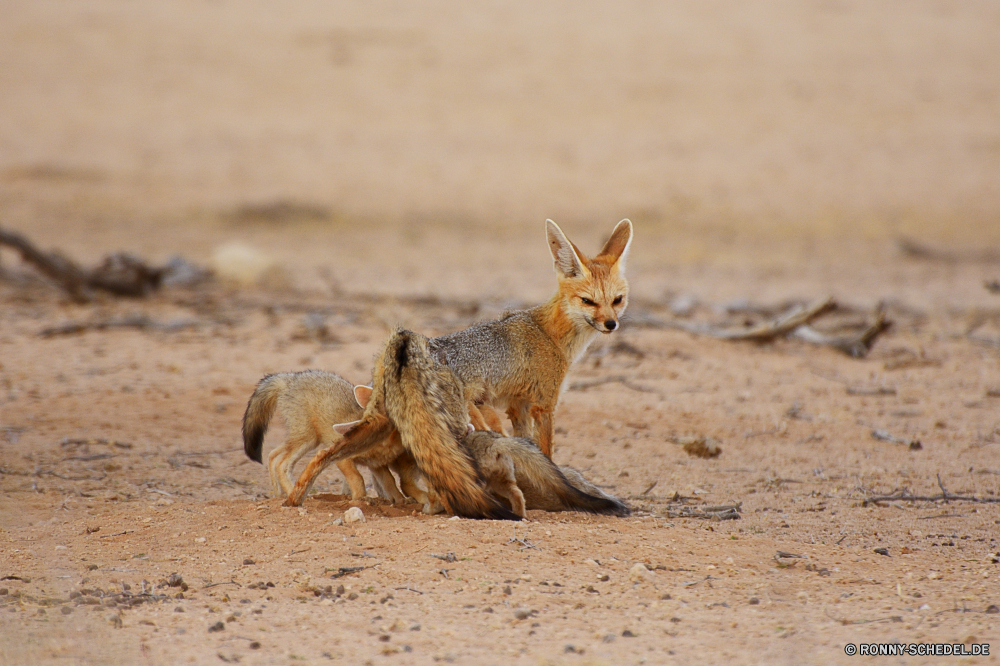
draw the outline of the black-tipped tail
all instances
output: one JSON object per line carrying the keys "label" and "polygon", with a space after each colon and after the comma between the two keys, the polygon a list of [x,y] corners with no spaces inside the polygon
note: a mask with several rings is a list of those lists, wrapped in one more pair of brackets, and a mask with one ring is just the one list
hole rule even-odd
{"label": "black-tipped tail", "polygon": [[614,497],[602,491],[588,481],[577,471],[571,468],[560,468],[552,464],[562,480],[563,484],[559,491],[560,498],[569,509],[604,515],[627,516],[631,514],[631,510],[626,504]]}
{"label": "black-tipped tail", "polygon": [[267,375],[260,381],[250,398],[243,418],[242,429],[245,454],[252,460],[261,463],[263,441],[276,405],[279,389],[275,384],[277,375]]}

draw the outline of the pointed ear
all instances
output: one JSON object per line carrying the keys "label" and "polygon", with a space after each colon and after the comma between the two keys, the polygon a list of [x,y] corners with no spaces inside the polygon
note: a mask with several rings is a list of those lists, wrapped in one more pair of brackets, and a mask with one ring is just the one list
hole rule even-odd
{"label": "pointed ear", "polygon": [[546,223],[546,234],[550,250],[553,257],[555,270],[564,277],[576,277],[587,276],[589,272],[574,246],[566,237],[556,223],[549,219]]}
{"label": "pointed ear", "polygon": [[370,400],[373,390],[371,386],[362,385],[354,386],[354,395],[358,404],[362,409],[366,408]]}
{"label": "pointed ear", "polygon": [[472,433],[476,430],[472,423],[468,423],[467,426],[467,431],[466,433],[467,435]]}
{"label": "pointed ear", "polygon": [[627,219],[623,219],[616,226],[609,239],[597,257],[610,257],[614,263],[617,263],[619,270],[624,270],[625,263],[632,239],[633,234],[632,223]]}
{"label": "pointed ear", "polygon": [[359,424],[361,423],[361,419],[346,423],[333,424],[333,428],[338,434],[344,435],[350,431]]}

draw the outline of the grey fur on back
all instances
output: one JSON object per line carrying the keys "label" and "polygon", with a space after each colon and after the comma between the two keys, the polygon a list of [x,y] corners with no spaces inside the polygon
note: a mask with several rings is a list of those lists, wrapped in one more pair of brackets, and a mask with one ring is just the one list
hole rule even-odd
{"label": "grey fur on back", "polygon": [[485,384],[486,398],[504,397],[508,392],[517,390],[518,375],[530,373],[530,362],[560,362],[561,354],[555,344],[535,321],[532,310],[512,312],[499,319],[478,323],[464,330],[434,338],[429,341],[430,351],[436,358],[454,371],[464,382]]}

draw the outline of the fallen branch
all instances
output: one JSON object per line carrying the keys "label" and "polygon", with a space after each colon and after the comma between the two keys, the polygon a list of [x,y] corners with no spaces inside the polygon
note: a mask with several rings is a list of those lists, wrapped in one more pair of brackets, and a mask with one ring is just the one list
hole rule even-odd
{"label": "fallen branch", "polygon": [[978,263],[990,263],[1000,261],[1000,253],[992,250],[981,250],[953,251],[937,249],[909,238],[902,237],[897,239],[897,246],[903,254],[915,259],[953,263],[969,262]]}
{"label": "fallen branch", "polygon": [[748,327],[735,327],[721,328],[680,321],[665,322],[666,326],[677,328],[693,333],[728,340],[744,340],[764,342],[783,336],[808,323],[820,315],[834,308],[835,303],[832,297],[823,300],[817,301],[807,306],[795,306],[791,311],[772,321]]}
{"label": "fallen branch", "polygon": [[575,391],[584,390],[609,383],[620,383],[627,388],[639,392],[656,393],[655,390],[642,386],[631,381],[627,376],[621,375],[614,375],[607,377],[591,380],[576,382],[568,386],[568,390]]}
{"label": "fallen branch", "polygon": [[883,495],[867,498],[862,501],[862,506],[893,501],[906,501],[911,502],[920,501],[935,502],[962,501],[976,503],[1000,503],[1000,497],[980,498],[975,496],[951,494],[945,489],[939,475],[937,477],[938,484],[942,491],[941,494],[929,496],[913,495],[906,489],[900,490],[888,495]]}
{"label": "fallen branch", "polygon": [[187,328],[199,326],[199,322],[192,320],[180,320],[164,324],[155,321],[143,314],[137,314],[120,318],[99,320],[88,322],[70,322],[56,326],[46,328],[39,332],[40,336],[45,338],[82,333],[89,330],[105,330],[119,328],[133,328],[141,330],[157,330],[171,332]]}
{"label": "fallen branch", "polygon": [[0,245],[5,245],[19,252],[23,260],[31,264],[61,287],[73,300],[82,303],[91,301],[95,290],[105,291],[119,296],[144,297],[158,289],[164,276],[169,271],[167,267],[155,268],[149,266],[140,259],[131,254],[120,252],[107,256],[103,263],[92,269],[85,269],[57,251],[43,252],[20,234],[0,229]]}
{"label": "fallen branch", "polygon": [[[676,319],[662,320],[647,316],[636,323],[641,326],[656,328],[674,328],[698,335],[704,335],[718,339],[767,342],[780,337],[789,336],[813,344],[832,347],[855,358],[863,357],[868,353],[879,335],[890,327],[891,323],[886,319],[884,306],[880,304],[876,310],[874,320],[857,333],[843,334],[824,333],[809,325],[812,321],[837,307],[834,299],[830,297],[807,305],[796,305],[784,314],[770,321],[750,326],[719,326],[690,322]],[[762,309],[744,308],[756,312]]]}
{"label": "fallen branch", "polygon": [[833,347],[855,358],[861,358],[867,355],[877,337],[883,332],[890,327],[891,323],[885,319],[884,307],[880,305],[877,309],[874,321],[861,332],[854,335],[831,335],[820,332],[807,325],[803,325],[791,332],[792,337],[815,344]]}
{"label": "fallen branch", "polygon": [[667,517],[672,518],[691,518],[708,519],[716,521],[729,520],[737,520],[741,518],[741,503],[717,506],[700,507],[682,506],[676,509],[668,507],[667,512]]}

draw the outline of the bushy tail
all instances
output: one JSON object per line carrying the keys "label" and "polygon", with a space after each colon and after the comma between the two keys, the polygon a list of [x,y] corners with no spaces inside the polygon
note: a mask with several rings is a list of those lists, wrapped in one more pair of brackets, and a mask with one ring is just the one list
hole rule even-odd
{"label": "bushy tail", "polygon": [[427,338],[398,328],[390,337],[380,361],[385,372],[381,373],[387,414],[397,427],[405,448],[411,452],[419,469],[450,511],[465,518],[520,520],[519,516],[508,509],[488,493],[472,457],[459,443],[459,438],[464,437],[468,418],[463,386],[454,374],[430,356]]}
{"label": "bushy tail", "polygon": [[[529,509],[541,509],[551,511],[570,510],[627,517],[631,509],[622,502],[598,489],[571,468],[561,469],[530,440],[518,438],[508,438],[510,445],[507,449],[513,460],[518,484],[524,494]],[[474,432],[469,437],[484,436],[494,437],[495,433]]]}
{"label": "bushy tail", "polygon": [[408,443],[406,435],[401,432],[404,444],[412,453],[418,467],[429,483],[437,492],[446,506],[452,513],[466,518],[481,519],[522,520],[519,516],[505,507],[484,489],[477,467],[469,454],[460,447],[456,439],[446,435],[430,437],[412,438]]}
{"label": "bushy tail", "polygon": [[286,383],[283,373],[268,375],[261,379],[250,398],[243,418],[242,429],[245,453],[250,459],[262,463],[262,445],[271,418],[275,410],[278,397]]}
{"label": "bushy tail", "polygon": [[580,494],[593,499],[599,500],[605,509],[592,511],[588,509],[580,509],[597,513],[620,516],[629,516],[632,510],[620,500],[603,491],[587,480],[575,469],[567,467],[560,467],[559,471],[570,485]]}

